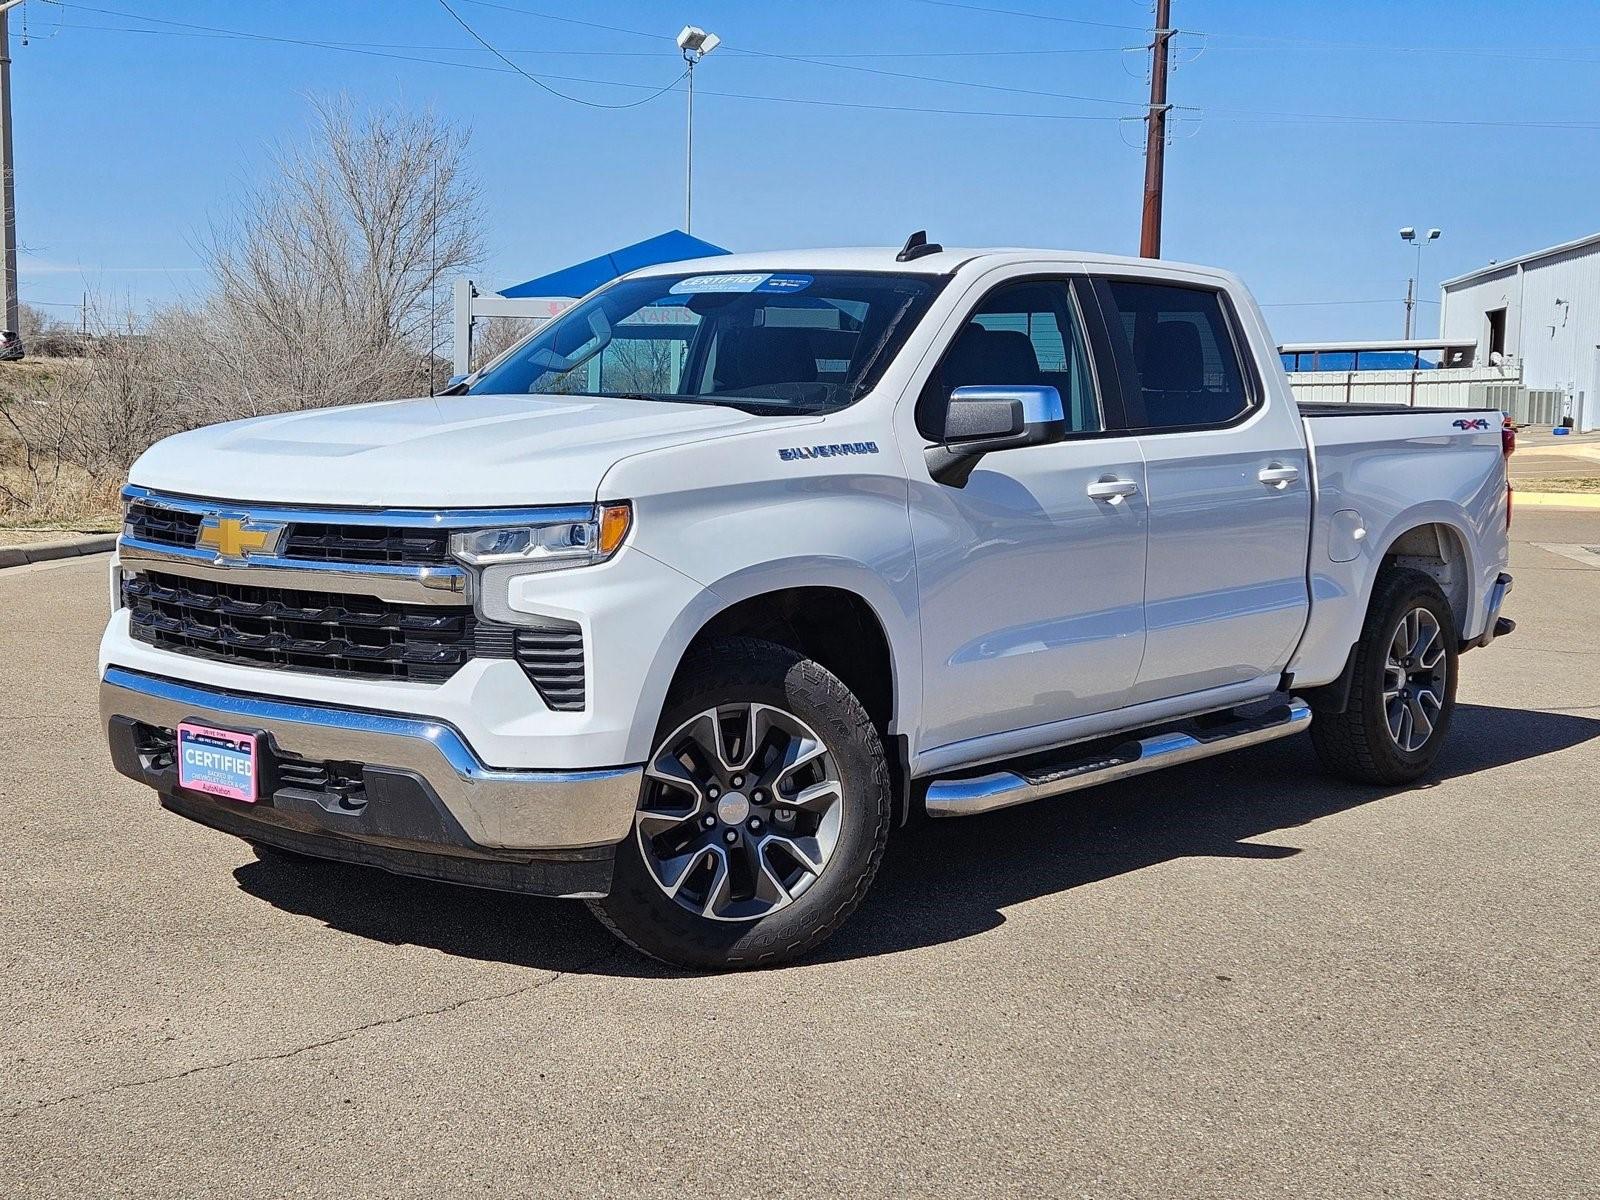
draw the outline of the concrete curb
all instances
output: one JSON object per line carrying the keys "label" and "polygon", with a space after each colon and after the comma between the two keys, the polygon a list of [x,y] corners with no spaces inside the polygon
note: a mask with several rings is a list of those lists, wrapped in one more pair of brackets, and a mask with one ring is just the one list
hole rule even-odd
{"label": "concrete curb", "polygon": [[1514,506],[1524,505],[1576,509],[1600,509],[1600,494],[1590,493],[1549,493],[1514,489]]}
{"label": "concrete curb", "polygon": [[117,537],[114,533],[75,536],[70,538],[11,546],[0,547],[0,569],[78,556],[108,552],[114,549]]}

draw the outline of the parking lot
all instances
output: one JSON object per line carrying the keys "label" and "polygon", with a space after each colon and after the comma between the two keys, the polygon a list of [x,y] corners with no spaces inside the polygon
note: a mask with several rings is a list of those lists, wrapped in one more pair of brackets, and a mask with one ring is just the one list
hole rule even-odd
{"label": "parking lot", "polygon": [[1465,657],[1453,738],[1433,775],[1408,791],[1353,787],[1322,777],[1304,737],[1036,806],[916,829],[897,840],[870,899],[816,960],[776,971],[699,978],[652,967],[613,941],[580,906],[412,882],[356,868],[259,864],[244,844],[170,816],[107,764],[95,717],[95,645],[106,607],[104,557],[0,571],[0,794],[8,811],[0,891],[0,1195],[865,1195],[1577,1197],[1600,1187],[1600,643],[1600,554],[1600,510],[1518,511],[1514,551],[1516,636]]}

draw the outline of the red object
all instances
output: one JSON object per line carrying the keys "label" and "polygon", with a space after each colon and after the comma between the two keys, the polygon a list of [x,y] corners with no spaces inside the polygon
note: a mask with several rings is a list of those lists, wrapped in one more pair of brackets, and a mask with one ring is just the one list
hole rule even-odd
{"label": "red object", "polygon": [[[1515,452],[1516,440],[1515,428],[1510,418],[1505,416],[1502,427],[1502,444],[1503,456],[1508,459]],[[1506,489],[1506,527],[1508,531],[1511,526],[1513,511],[1513,487],[1508,477]]]}

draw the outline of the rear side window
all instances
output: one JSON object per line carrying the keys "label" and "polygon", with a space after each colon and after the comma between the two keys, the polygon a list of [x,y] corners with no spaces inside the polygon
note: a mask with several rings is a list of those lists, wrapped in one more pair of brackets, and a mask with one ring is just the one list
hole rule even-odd
{"label": "rear side window", "polygon": [[1085,345],[1069,284],[1060,280],[1032,280],[1001,285],[983,299],[954,338],[920,398],[916,413],[920,433],[935,441],[951,390],[966,386],[1052,386],[1059,390],[1070,432],[1096,432],[1102,427]]}
{"label": "rear side window", "polygon": [[1216,290],[1112,279],[1105,285],[1117,310],[1110,316],[1111,336],[1123,338],[1135,375],[1128,399],[1142,401],[1143,418],[1130,411],[1130,420],[1140,427],[1160,429],[1223,425],[1244,414],[1251,407],[1251,399],[1220,293]]}

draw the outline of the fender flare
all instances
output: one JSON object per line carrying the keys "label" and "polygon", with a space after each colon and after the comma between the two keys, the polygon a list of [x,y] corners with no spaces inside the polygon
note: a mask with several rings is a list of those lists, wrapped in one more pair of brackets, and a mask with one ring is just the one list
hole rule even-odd
{"label": "fender flare", "polygon": [[674,618],[651,661],[637,700],[629,748],[631,762],[648,758],[670,685],[695,637],[717,616],[740,603],[765,594],[797,588],[831,588],[857,596],[877,620],[888,648],[893,700],[892,731],[913,728],[920,714],[922,694],[921,642],[916,610],[897,595],[893,584],[866,564],[852,559],[829,556],[797,556],[744,567],[704,586]]}

